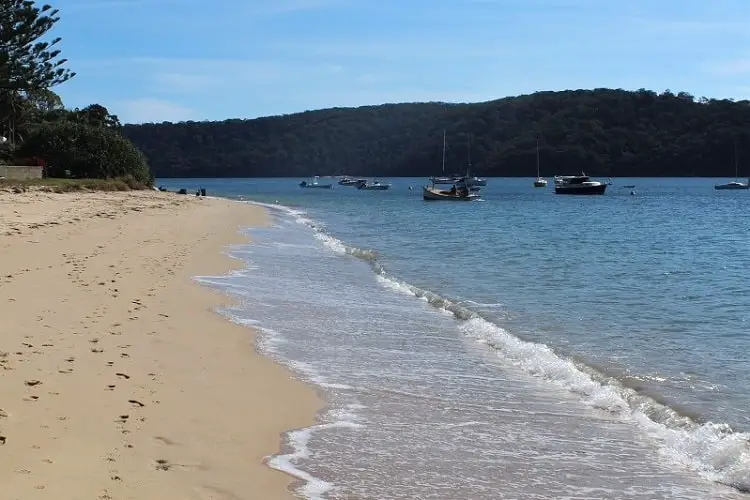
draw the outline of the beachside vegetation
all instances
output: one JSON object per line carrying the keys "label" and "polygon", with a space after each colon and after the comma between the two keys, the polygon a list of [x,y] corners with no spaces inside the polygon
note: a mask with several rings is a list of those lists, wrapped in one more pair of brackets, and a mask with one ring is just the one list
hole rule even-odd
{"label": "beachside vegetation", "polygon": [[46,122],[34,128],[19,150],[19,154],[29,157],[41,157],[47,162],[46,175],[50,177],[62,178],[69,177],[91,179],[110,179],[129,176],[144,184],[152,184],[152,179],[143,154],[128,140],[117,131],[107,127],[96,126],[68,121]]}
{"label": "beachside vegetation", "polygon": [[152,185],[153,179],[144,155],[123,134],[119,119],[100,104],[93,104],[81,109],[66,109],[60,97],[51,89],[75,77],[75,73],[65,67],[67,59],[61,57],[60,38],[47,39],[48,33],[60,19],[58,10],[31,0],[0,0],[0,135],[5,138],[0,145],[0,162],[7,164],[42,164],[46,177],[66,178],[129,179],[131,185]]}
{"label": "beachside vegetation", "polygon": [[304,177],[315,174],[346,174],[364,176],[427,176],[441,173],[443,129],[447,136],[446,171],[463,173],[467,164],[470,141],[473,173],[486,176],[536,176],[536,145],[539,141],[542,175],[581,173],[599,176],[734,176],[734,146],[736,142],[741,171],[747,176],[750,165],[750,101],[698,98],[684,92],[608,89],[595,89],[537,93],[472,104],[414,103],[330,109],[248,120],[235,119],[218,122],[193,122],[124,125],[123,132],[144,152],[157,177],[222,177],[287,176]]}
{"label": "beachside vegetation", "polygon": [[98,179],[79,179],[57,178],[29,179],[25,180],[5,179],[0,179],[0,191],[5,190],[18,193],[33,190],[38,191],[60,193],[94,191],[125,191],[150,189],[149,186],[139,182],[130,176],[125,176],[120,178]]}

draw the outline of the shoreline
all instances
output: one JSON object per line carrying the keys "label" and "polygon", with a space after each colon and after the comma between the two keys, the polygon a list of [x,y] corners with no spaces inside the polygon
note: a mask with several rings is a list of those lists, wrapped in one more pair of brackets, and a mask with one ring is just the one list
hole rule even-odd
{"label": "shoreline", "polygon": [[0,195],[0,304],[4,304],[0,354],[2,395],[0,422],[0,476],[4,492],[14,498],[264,498],[293,498],[292,488],[300,479],[270,466],[267,458],[283,454],[287,433],[313,425],[324,404],[316,388],[296,378],[288,368],[256,350],[257,330],[233,323],[216,309],[234,304],[234,297],[198,283],[194,277],[220,275],[245,267],[244,261],[227,256],[228,247],[249,241],[240,229],[265,224],[269,215],[264,207],[217,198],[207,199],[154,192],[59,194],[31,192]]}

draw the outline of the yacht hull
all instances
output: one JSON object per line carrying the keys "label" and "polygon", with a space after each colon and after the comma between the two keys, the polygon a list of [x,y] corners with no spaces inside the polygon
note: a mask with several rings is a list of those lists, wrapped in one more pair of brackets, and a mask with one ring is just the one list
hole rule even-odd
{"label": "yacht hull", "polygon": [[471,193],[467,195],[463,195],[453,194],[448,191],[443,191],[433,188],[423,187],[423,199],[426,201],[474,201],[482,198],[477,194]]}
{"label": "yacht hull", "polygon": [[566,186],[555,186],[555,194],[572,195],[602,195],[606,192],[607,184],[602,183],[594,186],[580,186],[576,187]]}

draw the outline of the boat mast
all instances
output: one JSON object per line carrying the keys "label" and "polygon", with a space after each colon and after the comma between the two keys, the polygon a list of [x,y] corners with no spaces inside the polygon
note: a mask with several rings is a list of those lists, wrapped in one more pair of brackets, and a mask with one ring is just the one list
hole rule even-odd
{"label": "boat mast", "polygon": [[471,174],[471,136],[470,132],[467,136],[467,158],[468,162],[467,167],[467,171],[466,175],[468,178]]}
{"label": "boat mast", "polygon": [[735,182],[739,181],[738,180],[738,173],[737,144],[735,139],[734,146],[734,156],[735,176]]}
{"label": "boat mast", "polygon": [[443,176],[445,173],[445,162],[446,142],[446,133],[444,128],[443,139],[443,144],[442,163],[442,170]]}
{"label": "boat mast", "polygon": [[540,175],[540,167],[539,148],[539,144],[537,139],[536,146],[536,155],[537,175],[537,179],[539,179]]}

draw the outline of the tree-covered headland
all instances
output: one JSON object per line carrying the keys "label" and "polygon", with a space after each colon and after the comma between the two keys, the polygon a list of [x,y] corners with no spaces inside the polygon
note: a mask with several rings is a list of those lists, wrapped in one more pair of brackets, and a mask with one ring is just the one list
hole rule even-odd
{"label": "tree-covered headland", "polygon": [[59,97],[52,89],[75,77],[75,73],[67,68],[67,59],[63,58],[59,47],[61,38],[49,38],[49,32],[60,19],[59,11],[48,5],[38,5],[34,0],[0,0],[0,137],[0,163],[8,165],[43,165],[45,177],[56,178],[71,177],[81,179],[124,179],[130,187],[150,185],[153,179],[144,155],[122,132],[122,126],[116,116],[110,114],[104,106],[93,104],[82,109],[67,109]]}
{"label": "tree-covered headland", "polygon": [[750,102],[697,98],[685,92],[605,89],[537,93],[472,104],[416,103],[329,109],[255,119],[126,125],[123,132],[145,153],[157,177],[275,177],[337,174],[391,176],[427,176],[441,173],[443,129],[447,135],[446,171],[464,172],[470,154],[474,173],[486,176],[536,176],[536,147],[538,141],[542,175],[580,173],[602,176],[734,176],[734,152],[736,144],[740,176],[750,175]]}

